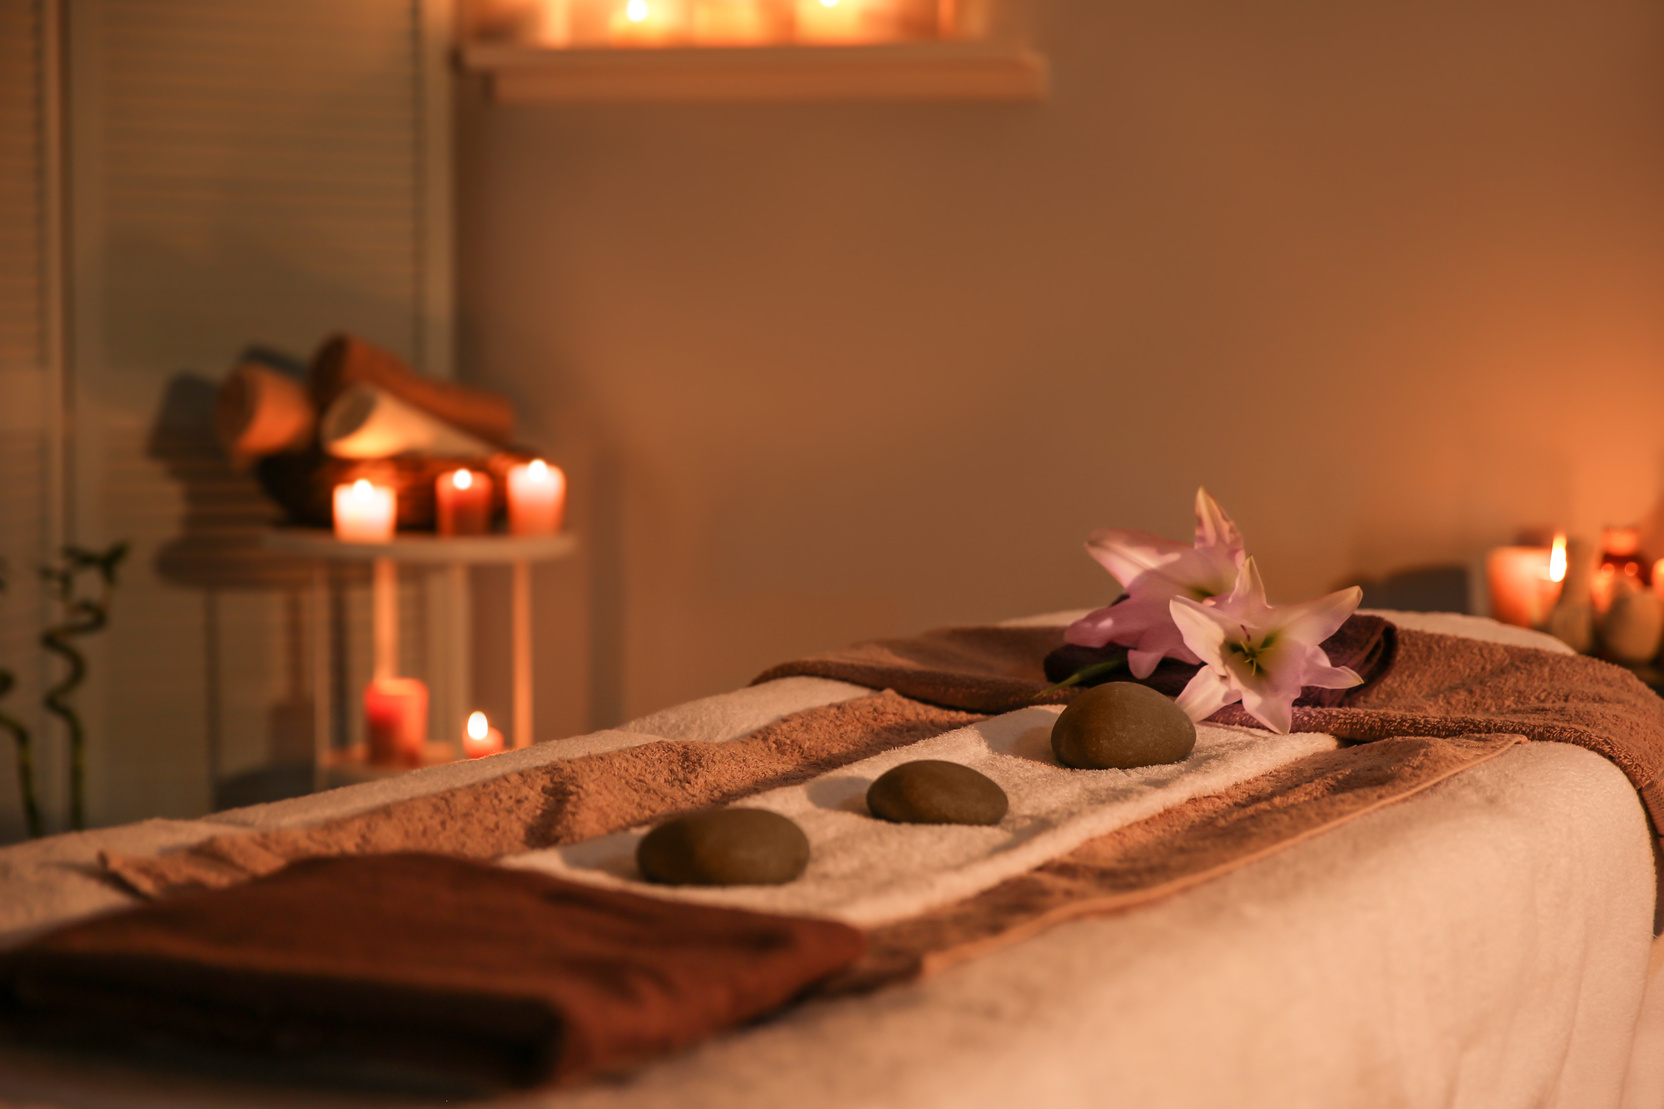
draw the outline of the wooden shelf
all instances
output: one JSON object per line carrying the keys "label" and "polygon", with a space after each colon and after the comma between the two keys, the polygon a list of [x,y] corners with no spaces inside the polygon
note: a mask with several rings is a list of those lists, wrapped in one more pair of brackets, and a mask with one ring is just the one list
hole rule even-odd
{"label": "wooden shelf", "polygon": [[570,102],[783,101],[950,101],[1031,102],[1043,99],[1048,91],[1048,67],[1045,58],[1025,46],[977,41],[930,41],[850,46],[776,46],[733,48],[558,48],[478,42],[460,50],[462,68],[488,76],[492,99],[502,103]]}
{"label": "wooden shelf", "polygon": [[371,562],[384,559],[399,563],[468,564],[535,562],[568,556],[576,550],[577,539],[569,532],[537,536],[492,535],[445,537],[422,533],[399,533],[389,543],[363,543],[338,541],[330,530],[298,527],[279,527],[261,533],[262,547],[273,552],[329,561]]}

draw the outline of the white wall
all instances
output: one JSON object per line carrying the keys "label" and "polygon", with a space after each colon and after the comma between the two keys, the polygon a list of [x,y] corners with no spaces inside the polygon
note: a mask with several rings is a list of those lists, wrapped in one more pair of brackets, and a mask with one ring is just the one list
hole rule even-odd
{"label": "white wall", "polygon": [[[597,538],[593,606],[544,604],[542,631],[577,668],[544,673],[597,722],[732,686],[779,659],[860,638],[1101,601],[1111,589],[1079,545],[1089,528],[1113,523],[1184,535],[1193,488],[1206,482],[1244,527],[1275,595],[1297,600],[1357,574],[1475,556],[1522,525],[1555,522],[1585,531],[1642,516],[1664,485],[1664,7],[1635,0],[1381,4],[1031,0],[1021,13],[1055,68],[1055,95],[1042,106],[490,106],[468,89],[461,132],[462,373],[511,393],[574,469],[577,521]],[[597,651],[592,675],[577,665],[585,635]]]}

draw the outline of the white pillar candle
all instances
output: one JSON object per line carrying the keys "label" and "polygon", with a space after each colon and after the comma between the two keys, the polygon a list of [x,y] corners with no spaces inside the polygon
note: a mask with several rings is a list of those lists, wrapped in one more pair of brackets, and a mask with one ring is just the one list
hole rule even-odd
{"label": "white pillar candle", "polygon": [[508,502],[511,533],[517,535],[539,535],[556,533],[560,528],[564,512],[566,481],[561,469],[539,459],[511,468],[508,479]]}
{"label": "white pillar candle", "polygon": [[333,519],[335,536],[341,541],[363,543],[384,543],[392,540],[396,524],[395,495],[391,487],[374,484],[365,478],[350,483],[337,485],[333,493]]}
{"label": "white pillar candle", "polygon": [[611,41],[615,46],[660,46],[672,44],[684,36],[685,30],[681,0],[623,0],[614,12],[609,23]]}

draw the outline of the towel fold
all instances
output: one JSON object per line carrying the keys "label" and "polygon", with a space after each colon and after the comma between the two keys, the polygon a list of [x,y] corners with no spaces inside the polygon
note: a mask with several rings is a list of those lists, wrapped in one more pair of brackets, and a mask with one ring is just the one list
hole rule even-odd
{"label": "towel fold", "polygon": [[862,935],[844,924],[681,904],[443,856],[409,854],[309,860],[230,890],[202,891],[81,922],[0,955],[0,1020],[21,1030],[101,1045],[133,1041],[189,1044],[244,1052],[271,1062],[339,1059],[354,1070],[392,1066],[399,1073],[489,1086],[522,1086],[610,1071],[690,1043],[774,1009],[861,955]]}
{"label": "towel fold", "polygon": [[[1126,658],[1125,647],[1087,648],[1064,645],[1061,627],[978,626],[938,629],[904,639],[871,641],[774,666],[754,679],[752,684],[796,675],[828,678],[895,692],[928,703],[980,713],[1003,713],[1034,704],[1066,704],[1078,691],[1078,687],[1050,688],[1086,665]],[[1354,668],[1368,685],[1390,670],[1395,655],[1398,629],[1380,616],[1354,615],[1323,644],[1333,665]],[[1199,667],[1165,659],[1143,683],[1169,696],[1176,696]],[[1308,689],[1298,704],[1337,704],[1360,690],[1337,691]],[[1136,680],[1124,668],[1091,681]]]}

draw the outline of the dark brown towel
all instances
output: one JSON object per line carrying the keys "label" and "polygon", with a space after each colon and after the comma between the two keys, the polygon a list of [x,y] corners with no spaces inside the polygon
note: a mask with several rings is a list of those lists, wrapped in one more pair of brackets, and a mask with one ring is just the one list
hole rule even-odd
{"label": "dark brown towel", "polygon": [[310,860],[231,890],[199,892],[74,924],[0,956],[0,1020],[20,1029],[102,1045],[135,1040],[179,1042],[304,1062],[334,1057],[489,1085],[529,1085],[612,1070],[686,1045],[772,1010],[861,955],[862,934],[841,924],[666,901],[448,857],[411,854]]}
{"label": "dark brown towel", "polygon": [[140,894],[155,896],[189,889],[224,888],[279,869],[299,858],[409,851],[433,851],[480,859],[577,842],[690,810],[730,803],[757,792],[801,782],[837,767],[977,721],[981,716],[923,704],[887,692],[793,714],[740,739],[719,743],[661,740],[635,747],[556,762],[306,827],[220,835],[180,852],[158,856],[103,855],[104,868]]}
{"label": "dark brown towel", "polygon": [[[1397,647],[1397,626],[1373,615],[1353,615],[1321,645],[1333,665],[1351,668],[1365,680],[1362,685],[1348,689],[1305,688],[1296,705],[1338,705],[1353,699],[1391,667]],[[1078,683],[1082,688],[1111,681],[1133,681],[1146,685],[1170,697],[1177,697],[1201,666],[1164,658],[1146,679],[1134,678],[1125,667],[1128,648],[1117,645],[1095,648],[1064,644],[1047,654],[1042,667],[1047,681],[1059,683],[1087,668],[1114,663],[1112,667]]]}
{"label": "dark brown towel", "polygon": [[[1085,665],[1125,657],[1125,648],[1074,648],[1064,645],[1061,626],[1017,627],[983,626],[938,629],[905,639],[872,641],[772,667],[753,680],[753,684],[790,676],[815,676],[886,689],[933,704],[992,715],[1032,705],[1068,703],[1079,688],[1048,689]],[[1371,683],[1390,668],[1396,644],[1397,627],[1377,616],[1354,616],[1324,644],[1333,665],[1350,667]],[[1199,667],[1165,659],[1144,683],[1175,697]],[[1333,703],[1338,695],[1355,691],[1309,690],[1300,703]],[[1098,680],[1134,680],[1125,669]]]}

